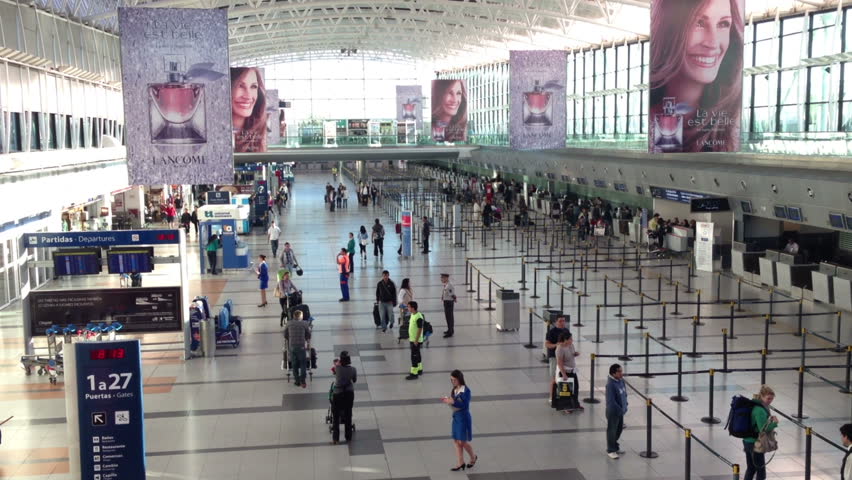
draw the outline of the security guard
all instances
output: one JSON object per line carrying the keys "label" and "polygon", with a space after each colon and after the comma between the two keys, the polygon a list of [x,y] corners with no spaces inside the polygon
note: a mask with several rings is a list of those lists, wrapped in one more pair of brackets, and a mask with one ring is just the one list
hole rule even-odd
{"label": "security guard", "polygon": [[454,336],[454,305],[457,300],[453,284],[449,280],[449,273],[442,273],[440,275],[443,286],[441,297],[443,305],[447,327],[447,331],[444,332],[444,338],[448,338]]}
{"label": "security guard", "polygon": [[411,315],[409,323],[409,334],[411,358],[411,366],[410,373],[405,380],[417,380],[423,372],[422,360],[420,351],[424,337],[424,326],[425,320],[423,314],[418,311],[418,304],[414,301],[408,302],[408,309]]}

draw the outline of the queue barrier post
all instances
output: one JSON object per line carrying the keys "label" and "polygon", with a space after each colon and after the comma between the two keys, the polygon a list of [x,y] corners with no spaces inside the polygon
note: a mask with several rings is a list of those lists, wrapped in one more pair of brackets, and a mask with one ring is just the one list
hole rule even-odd
{"label": "queue barrier post", "polygon": [[690,261],[687,265],[687,286],[685,292],[686,293],[693,293],[691,282],[692,276],[692,262]]}
{"label": "queue barrier post", "polygon": [[745,310],[741,308],[742,302],[742,280],[741,278],[737,278],[737,303],[738,307],[737,310],[738,312],[742,312]]}
{"label": "queue barrier post", "polygon": [[769,291],[770,296],[769,303],[769,316],[771,317],[774,313],[774,300],[775,302],[774,288],[770,288]]}
{"label": "queue barrier post", "polygon": [[547,308],[551,308],[550,301],[550,288],[551,278],[548,274],[548,276],[546,276],[546,295],[545,297],[546,301],[544,306],[542,307]]}
{"label": "queue barrier post", "polygon": [[720,419],[714,416],[714,384],[715,370],[711,368],[708,373],[709,373],[709,411],[708,416],[701,418],[701,422],[709,425],[713,425],[721,423]]}
{"label": "queue barrier post", "polygon": [[812,427],[805,427],[805,480],[811,480],[812,458]]}
{"label": "queue barrier post", "polygon": [[846,352],[846,358],[845,389],[841,390],[841,392],[848,394],[852,393],[852,384],[849,382],[852,381],[852,345],[848,345]]}
{"label": "queue barrier post", "polygon": [[600,323],[601,309],[601,305],[596,305],[596,320],[595,335],[595,339],[591,343],[604,343],[600,338]]}
{"label": "queue barrier post", "polygon": [[728,365],[728,342],[727,329],[722,329],[722,335],[723,357],[723,368],[718,371],[725,373],[729,372]]}
{"label": "queue barrier post", "polygon": [[842,312],[838,311],[836,314],[837,318],[837,322],[836,347],[833,351],[837,353],[841,353],[845,350],[841,343],[842,321]]}
{"label": "queue barrier post", "polygon": [[769,346],[769,332],[771,319],[771,315],[765,315],[764,330],[764,344],[763,348],[768,354],[770,353]]}
{"label": "queue barrier post", "polygon": [[624,317],[623,310],[623,291],[624,285],[623,283],[619,283],[619,308],[618,313],[614,315],[615,317],[620,318]]}
{"label": "queue barrier post", "polygon": [[581,327],[586,326],[582,322],[581,315],[582,317],[582,300],[583,296],[589,296],[584,294],[579,294],[577,298],[577,309],[576,322],[571,326],[577,327]]}
{"label": "queue barrier post", "polygon": [[640,293],[640,320],[639,325],[634,328],[642,330],[648,329],[647,328],[644,324],[644,305],[645,295],[644,293]]}
{"label": "queue barrier post", "polygon": [[807,334],[807,330],[803,328],[800,333],[802,338],[801,347],[800,366],[805,367],[806,365],[806,352]]}
{"label": "queue barrier post", "polygon": [[678,311],[679,303],[679,281],[675,281],[675,293],[674,310],[671,314],[677,316],[682,314]]}
{"label": "queue barrier post", "polygon": [[595,389],[594,383],[595,377],[596,355],[593,353],[591,353],[590,378],[590,392],[589,397],[583,400],[584,403],[591,404],[596,404],[600,403],[600,400],[594,397]]}
{"label": "queue barrier post", "polygon": [[477,296],[475,300],[479,302],[483,301],[480,295],[481,291],[481,279],[482,275],[480,270],[478,268],[477,270],[477,285],[476,292]]}
{"label": "queue barrier post", "polygon": [[672,287],[675,283],[673,275],[673,267],[674,257],[670,255],[669,260],[670,258],[669,271],[669,281],[668,285]]}
{"label": "queue barrier post", "polygon": [[701,320],[701,303],[702,305],[701,297],[701,293],[702,293],[701,289],[697,289],[699,290],[696,290],[697,296],[696,309],[695,318],[698,323],[699,326],[703,326],[704,324]]}
{"label": "queue barrier post", "polygon": [[468,265],[469,272],[469,276],[470,280],[469,281],[469,287],[467,291],[467,293],[472,293],[477,291],[473,289],[473,285],[472,278],[473,278],[472,271],[473,267],[471,262]]}
{"label": "queue barrier post", "polygon": [[594,251],[594,265],[593,272],[598,272],[598,248],[595,248]]}
{"label": "queue barrier post", "polygon": [[493,311],[496,309],[493,307],[492,300],[492,283],[493,283],[491,278],[489,278],[488,291],[488,306],[483,310],[488,311]]}
{"label": "queue barrier post", "polygon": [[533,310],[531,307],[529,310],[529,320],[528,335],[529,333],[528,342],[523,346],[528,349],[532,349],[538,347],[533,342]]}
{"label": "queue barrier post", "polygon": [[605,275],[603,286],[603,305],[606,306],[608,305],[608,276]]}
{"label": "queue barrier post", "polygon": [[766,374],[767,356],[767,352],[765,349],[761,350],[761,385],[767,384],[766,383]]}
{"label": "queue barrier post", "polygon": [[658,458],[658,453],[652,450],[652,398],[646,398],[646,449],[639,453],[640,457],[651,459]]}
{"label": "queue barrier post", "polygon": [[642,286],[643,280],[643,269],[639,267],[638,272],[638,292],[643,292],[643,284]]}
{"label": "queue barrier post", "polygon": [[797,409],[796,414],[790,416],[802,420],[809,418],[803,414],[804,381],[805,366],[803,365],[798,368],[798,384]]}
{"label": "queue barrier post", "polygon": [[537,281],[538,269],[537,267],[534,268],[533,291],[533,295],[529,298],[533,299],[537,299],[540,298],[537,293],[537,289],[538,283]]}
{"label": "queue barrier post", "polygon": [[565,288],[560,284],[559,283],[560,289],[560,311],[564,311],[565,310],[564,306],[564,302]]}
{"label": "queue barrier post", "polygon": [[665,342],[671,339],[667,336],[667,303],[663,301],[662,306],[662,319],[661,317],[662,325],[662,336],[657,339]]}
{"label": "queue barrier post", "polygon": [[691,472],[691,429],[684,429],[685,437],[685,456],[684,460],[685,464],[685,479],[688,480],[692,479]]}
{"label": "queue barrier post", "polygon": [[735,307],[735,302],[732,301],[730,305],[729,320],[728,339],[734,339],[738,338],[734,335]]}
{"label": "queue barrier post", "polygon": [[624,318],[623,337],[623,355],[619,356],[618,359],[625,362],[633,360],[628,354],[628,329],[629,319]]}
{"label": "queue barrier post", "polygon": [[722,302],[721,301],[721,272],[718,272],[716,278],[717,278],[716,287],[716,303]]}
{"label": "queue barrier post", "polygon": [[584,269],[583,290],[582,296],[590,296],[585,292],[588,292],[588,277],[589,279],[588,271],[589,267],[585,265]]}
{"label": "queue barrier post", "polygon": [[798,308],[797,329],[793,333],[794,336],[801,336],[802,331],[803,327],[803,299],[798,300]]}
{"label": "queue barrier post", "polygon": [[645,332],[644,336],[645,344],[645,369],[644,373],[638,375],[639,377],[646,378],[654,378],[654,375],[650,374],[649,368],[650,350],[650,333]]}
{"label": "queue barrier post", "polygon": [[732,465],[733,475],[733,480],[740,480],[740,468],[739,464],[734,464]]}
{"label": "queue barrier post", "polygon": [[697,335],[698,327],[700,324],[697,317],[693,317],[692,328],[692,351],[688,353],[687,352],[687,356],[691,358],[700,358],[701,354],[697,350]]}
{"label": "queue barrier post", "polygon": [[661,273],[658,275],[657,288],[657,302],[662,301],[662,280],[663,276]]}
{"label": "queue barrier post", "polygon": [[679,351],[677,352],[678,362],[677,385],[677,395],[670,397],[670,400],[677,402],[687,402],[689,398],[682,394],[682,362],[683,352]]}
{"label": "queue barrier post", "polygon": [[576,267],[576,250],[573,252],[575,253],[575,257],[571,262],[571,284],[568,288],[572,290],[576,289],[575,283]]}
{"label": "queue barrier post", "polygon": [[520,282],[522,285],[520,289],[518,290],[523,291],[527,291],[529,290],[526,285],[527,282],[526,277],[526,264],[527,266],[526,260],[522,259],[521,277],[521,281]]}
{"label": "queue barrier post", "polygon": [[465,260],[465,280],[463,284],[464,285],[469,285],[469,279],[470,281],[469,274],[469,269],[470,261],[467,257]]}

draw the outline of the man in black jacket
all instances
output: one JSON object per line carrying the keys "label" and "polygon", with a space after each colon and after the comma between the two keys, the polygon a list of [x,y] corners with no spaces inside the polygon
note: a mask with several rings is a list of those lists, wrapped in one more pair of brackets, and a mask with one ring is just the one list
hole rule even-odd
{"label": "man in black jacket", "polygon": [[422,234],[422,243],[423,249],[422,254],[429,254],[429,238],[431,233],[431,229],[432,225],[427,216],[423,216],[423,223],[421,232]]}
{"label": "man in black jacket", "polygon": [[397,290],[394,282],[390,280],[388,270],[382,271],[382,280],[378,281],[376,292],[376,302],[378,306],[381,322],[382,331],[386,332],[388,327],[393,328],[394,313],[397,297]]}

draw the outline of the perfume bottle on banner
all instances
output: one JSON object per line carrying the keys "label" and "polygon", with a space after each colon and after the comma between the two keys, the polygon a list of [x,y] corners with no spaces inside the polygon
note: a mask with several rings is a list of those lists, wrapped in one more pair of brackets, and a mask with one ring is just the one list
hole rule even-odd
{"label": "perfume bottle on banner", "polygon": [[184,73],[185,63],[184,57],[179,55],[166,55],[163,59],[166,82],[148,84],[148,100],[151,143],[165,145],[200,144],[207,143],[207,134],[204,84],[199,81],[211,81],[220,78],[225,74],[211,70],[212,63],[195,64]]}
{"label": "perfume bottle on banner", "polygon": [[683,116],[677,112],[675,97],[665,97],[663,100],[663,112],[655,115],[654,122],[654,152],[659,153],[666,153],[683,152]]}
{"label": "perfume bottle on banner", "polygon": [[523,107],[523,121],[524,125],[533,126],[548,126],[552,125],[552,108],[551,99],[552,93],[543,89],[540,85],[539,80],[535,80],[533,90],[528,92],[523,93],[524,102]]}
{"label": "perfume bottle on banner", "polygon": [[404,102],[402,106],[403,117],[402,115],[403,120],[407,121],[411,121],[416,120],[416,107],[419,102],[417,98],[408,98],[405,104]]}

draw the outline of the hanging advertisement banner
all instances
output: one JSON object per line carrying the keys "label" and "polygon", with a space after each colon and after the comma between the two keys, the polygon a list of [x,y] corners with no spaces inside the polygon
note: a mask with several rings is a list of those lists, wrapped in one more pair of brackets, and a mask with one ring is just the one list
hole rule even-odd
{"label": "hanging advertisement banner", "polygon": [[271,89],[266,91],[266,99],[267,103],[266,108],[266,116],[267,146],[281,143],[281,138],[280,133],[278,115],[279,117],[279,101],[278,90]]}
{"label": "hanging advertisement banner", "polygon": [[231,89],[231,102],[234,148],[235,153],[267,152],[267,121],[269,104],[268,97],[264,82],[264,69],[256,67],[234,67],[230,69]]}
{"label": "hanging advertisement banner", "polygon": [[695,253],[695,264],[697,270],[711,272],[713,271],[713,258],[714,236],[714,224],[706,222],[696,222]]}
{"label": "hanging advertisement banner", "polygon": [[230,137],[229,106],[222,100],[230,97],[230,84],[227,77],[229,61],[228,48],[227,13],[223,10],[155,8],[119,8],[120,45],[129,185],[179,184],[210,184],[229,183],[233,177],[233,158]]}
{"label": "hanging advertisement banner", "polygon": [[744,51],[744,0],[653,0],[651,5],[650,60],[649,152],[656,153],[701,152],[735,152],[740,150],[743,63]]}
{"label": "hanging advertisement banner", "polygon": [[419,85],[396,85],[396,106],[397,113],[396,118],[399,123],[410,122],[415,122],[417,131],[422,131],[423,124],[422,113],[422,87]]}
{"label": "hanging advertisement banner", "polygon": [[565,51],[510,51],[510,145],[512,149],[525,150],[563,148],[565,144],[566,132],[566,106],[565,87],[567,79],[567,57]]}
{"label": "hanging advertisement banner", "polygon": [[437,142],[465,142],[467,138],[468,104],[468,98],[465,80],[447,79],[432,81],[431,104],[431,119],[432,139]]}

